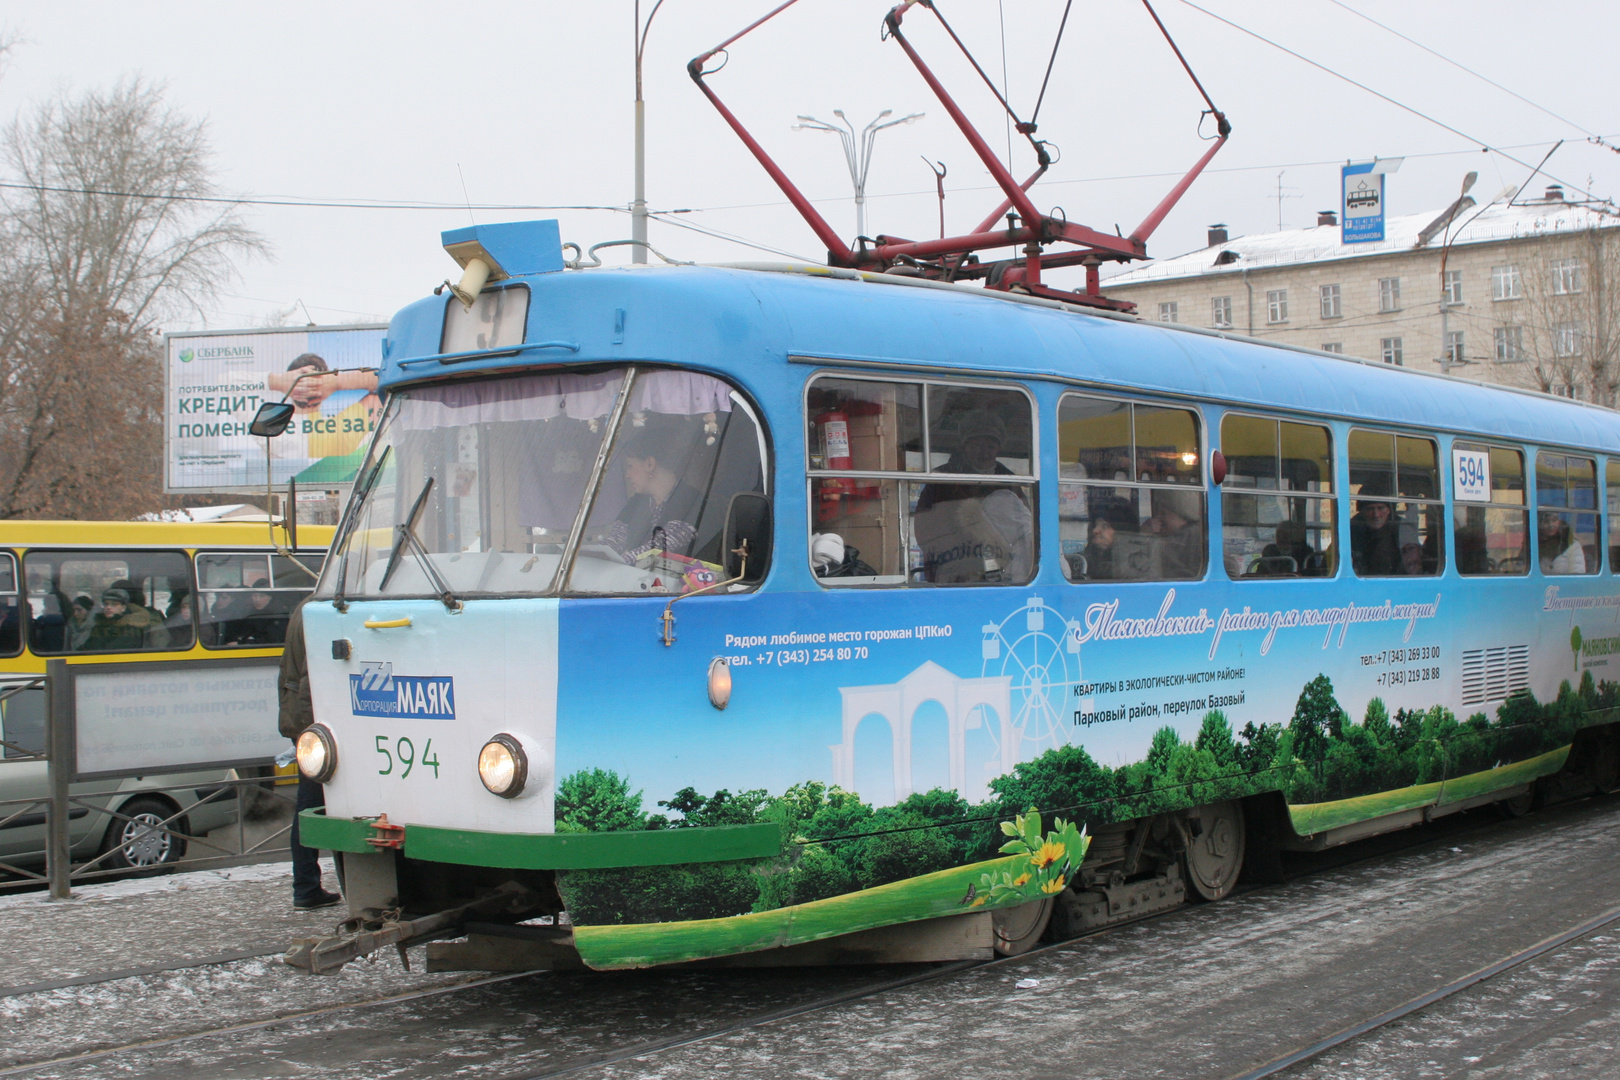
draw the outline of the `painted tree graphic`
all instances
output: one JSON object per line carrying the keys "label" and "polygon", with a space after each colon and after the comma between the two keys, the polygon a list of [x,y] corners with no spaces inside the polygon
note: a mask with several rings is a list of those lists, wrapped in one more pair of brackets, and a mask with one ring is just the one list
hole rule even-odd
{"label": "painted tree graphic", "polygon": [[1574,654],[1573,669],[1579,671],[1579,660],[1582,643],[1582,635],[1580,627],[1577,625],[1572,628],[1570,639],[1570,644]]}

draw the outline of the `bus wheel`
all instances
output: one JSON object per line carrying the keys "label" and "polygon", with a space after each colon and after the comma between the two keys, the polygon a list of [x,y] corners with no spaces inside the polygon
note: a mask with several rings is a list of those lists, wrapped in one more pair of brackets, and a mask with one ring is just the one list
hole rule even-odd
{"label": "bus wheel", "polygon": [[1236,883],[1242,869],[1246,847],[1246,829],[1241,803],[1234,801],[1224,801],[1203,806],[1187,812],[1183,820],[1186,831],[1187,845],[1184,857],[1190,889],[1194,895],[1206,901],[1216,901],[1228,895]]}
{"label": "bus wheel", "polygon": [[996,909],[991,912],[995,952],[1000,956],[1011,956],[1023,954],[1035,946],[1041,939],[1051,921],[1054,904],[1053,898],[1049,897],[1004,909]]}
{"label": "bus wheel", "polygon": [[183,838],[173,834],[187,832],[186,819],[182,817],[170,822],[166,830],[160,827],[175,810],[166,802],[152,797],[137,797],[118,809],[131,820],[116,817],[109,825],[101,850],[114,852],[99,865],[107,870],[147,869],[174,862],[183,857],[187,846]]}

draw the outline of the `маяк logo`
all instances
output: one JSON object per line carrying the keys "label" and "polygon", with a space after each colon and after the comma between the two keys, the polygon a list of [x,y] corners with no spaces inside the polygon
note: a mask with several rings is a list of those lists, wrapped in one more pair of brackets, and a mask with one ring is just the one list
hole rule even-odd
{"label": "\u043c\u0430\u044f\u043a logo", "polygon": [[396,718],[432,719],[454,719],[453,679],[448,676],[396,676],[389,662],[362,662],[362,673],[350,674],[351,710],[354,715]]}

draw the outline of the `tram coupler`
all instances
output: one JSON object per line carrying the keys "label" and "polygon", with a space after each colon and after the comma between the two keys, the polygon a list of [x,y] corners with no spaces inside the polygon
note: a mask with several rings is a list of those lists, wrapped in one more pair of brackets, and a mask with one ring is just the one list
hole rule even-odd
{"label": "tram coupler", "polygon": [[283,958],[285,963],[308,973],[320,975],[334,974],[352,960],[367,956],[390,945],[396,946],[408,971],[405,947],[413,943],[447,935],[469,921],[497,920],[503,916],[520,915],[533,911],[543,903],[542,898],[532,890],[516,882],[508,881],[492,892],[471,902],[411,920],[403,920],[398,909],[367,908],[359,915],[339,923],[336,934],[325,937],[295,939]]}

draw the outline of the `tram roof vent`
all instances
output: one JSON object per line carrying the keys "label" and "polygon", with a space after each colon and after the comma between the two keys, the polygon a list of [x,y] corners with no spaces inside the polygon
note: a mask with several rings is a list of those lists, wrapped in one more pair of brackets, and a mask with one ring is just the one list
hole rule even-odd
{"label": "tram roof vent", "polygon": [[555,218],[540,220],[477,225],[441,232],[441,241],[446,251],[464,268],[472,258],[482,259],[491,269],[488,280],[495,281],[507,278],[562,271],[564,267],[559,224]]}

